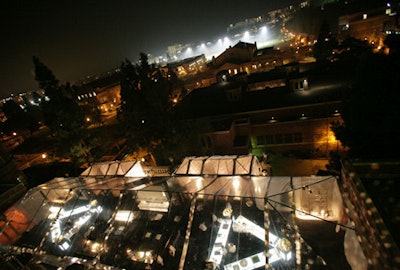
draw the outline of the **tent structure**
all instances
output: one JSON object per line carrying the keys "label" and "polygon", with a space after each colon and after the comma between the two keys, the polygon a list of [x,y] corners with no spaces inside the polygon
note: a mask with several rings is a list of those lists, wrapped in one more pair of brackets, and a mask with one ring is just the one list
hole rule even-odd
{"label": "tent structure", "polygon": [[114,176],[137,177],[143,177],[147,176],[141,164],[138,160],[133,160],[129,161],[121,161],[107,162],[97,163],[89,167],[83,172],[82,171],[81,176]]}
{"label": "tent structure", "polygon": [[200,157],[188,157],[184,159],[182,163],[178,168],[175,173],[177,175],[260,175],[262,171],[261,166],[256,157],[251,155],[241,156],[232,155],[230,156],[222,156]]}
{"label": "tent structure", "polygon": [[[338,221],[342,205],[337,188],[336,178],[331,176],[287,177],[262,176],[258,159],[253,156],[214,156],[210,157],[187,157],[170,177],[151,177],[143,173],[140,162],[115,162],[94,164],[78,177],[56,178],[31,190],[3,216],[0,226],[0,254],[31,254],[33,263],[64,268],[74,263],[86,265],[100,269],[189,269],[204,269],[208,267],[228,270],[235,269],[265,269],[267,264],[276,269],[287,269],[313,267],[317,269],[328,269],[326,263],[302,238],[296,225],[296,219],[320,219]],[[23,226],[16,226],[17,222],[23,220]]]}

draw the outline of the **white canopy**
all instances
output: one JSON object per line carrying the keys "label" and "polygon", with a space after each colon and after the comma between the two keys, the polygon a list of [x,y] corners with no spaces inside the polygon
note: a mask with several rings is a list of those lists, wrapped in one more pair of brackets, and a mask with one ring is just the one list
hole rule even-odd
{"label": "white canopy", "polygon": [[257,176],[261,174],[262,170],[261,165],[256,157],[251,155],[242,156],[232,155],[227,155],[225,156],[215,156],[207,157],[209,156],[195,157],[186,157],[176,171],[174,175],[253,175]]}
{"label": "white canopy", "polygon": [[[32,252],[43,252],[57,267],[64,268],[70,264],[71,254],[83,254],[73,259],[93,266],[100,254],[100,263],[107,266],[114,265],[116,254],[121,259],[118,266],[129,266],[142,269],[134,254],[149,254],[149,261],[155,255],[168,260],[170,268],[176,269],[184,262],[184,269],[194,269],[193,264],[211,260],[217,261],[222,269],[235,269],[245,262],[254,269],[266,263],[265,258],[268,251],[268,263],[276,265],[278,269],[294,268],[297,257],[314,258],[313,253],[297,254],[293,248],[277,254],[279,241],[284,238],[294,247],[295,239],[287,236],[294,235],[296,227],[292,223],[293,214],[300,219],[320,219],[338,221],[342,205],[336,178],[332,176],[293,177],[287,176],[261,176],[261,166],[255,156],[186,157],[173,176],[153,177],[146,175],[139,161],[111,162],[94,164],[78,177],[56,178],[31,190],[3,215],[7,220],[0,220],[0,244],[13,246],[22,251],[22,247],[32,247]],[[232,248],[227,255],[219,251],[222,242]],[[235,232],[245,232],[237,237],[229,237],[231,229]],[[293,228],[289,232],[281,230],[283,226]],[[264,245],[267,231],[269,246]],[[98,250],[103,245],[111,248]],[[158,249],[157,255],[150,252]]]}
{"label": "white canopy", "polygon": [[107,162],[97,163],[91,166],[81,173],[81,176],[114,176],[137,177],[143,177],[147,176],[139,160],[132,160],[130,161],[119,161]]}

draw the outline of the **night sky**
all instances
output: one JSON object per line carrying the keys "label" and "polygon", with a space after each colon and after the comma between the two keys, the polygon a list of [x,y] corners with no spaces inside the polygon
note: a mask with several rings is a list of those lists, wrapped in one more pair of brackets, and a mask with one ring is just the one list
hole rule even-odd
{"label": "night sky", "polygon": [[229,24],[249,18],[260,16],[271,10],[300,1],[278,0],[207,0],[193,1],[171,0],[167,1],[141,0],[93,1],[85,0],[77,1],[51,0],[6,0],[1,3],[0,13],[1,45],[0,98],[16,93],[37,89],[37,85],[33,72],[32,56],[35,55],[51,69],[56,77],[62,82],[68,81],[73,82],[83,77],[107,71],[119,65],[124,59],[137,60],[141,51],[155,55],[165,52],[168,46],[176,43],[199,42],[211,41],[224,35]]}

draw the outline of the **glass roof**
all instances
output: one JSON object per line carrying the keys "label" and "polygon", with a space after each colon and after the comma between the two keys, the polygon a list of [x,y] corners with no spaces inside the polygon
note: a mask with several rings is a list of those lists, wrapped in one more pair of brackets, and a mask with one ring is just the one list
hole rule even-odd
{"label": "glass roof", "polygon": [[109,162],[97,163],[91,166],[81,173],[81,176],[125,176],[130,177],[134,176],[138,177],[139,176],[144,177],[146,175],[142,167],[140,162],[136,160],[130,161],[117,161]]}
{"label": "glass roof", "polygon": [[215,156],[207,157],[209,156],[199,157],[186,157],[178,168],[175,173],[177,175],[259,175],[262,170],[260,164],[255,156],[250,155],[242,156],[233,155],[229,156]]}
{"label": "glass roof", "polygon": [[[342,207],[335,177],[330,176],[318,177],[270,177],[250,174],[255,163],[252,158],[242,159],[229,157],[220,158],[190,158],[183,162],[176,174],[168,177],[126,176],[133,168],[140,174],[140,162],[136,162],[122,170],[125,164],[119,163],[91,167],[79,177],[56,178],[31,190],[17,203],[6,211],[0,221],[0,243],[15,253],[29,253],[32,257],[32,262],[59,267],[65,267],[74,263],[95,266],[101,269],[207,269],[264,269],[267,261],[273,269],[292,269],[298,266],[302,269],[328,269],[326,261],[305,242],[296,222],[303,219],[337,221]],[[240,161],[247,173],[234,175],[228,167],[237,168]],[[213,161],[219,167],[212,175],[208,170],[206,163]],[[190,168],[200,168],[199,163],[208,174],[201,175],[199,170]],[[105,175],[97,175],[100,169]]]}

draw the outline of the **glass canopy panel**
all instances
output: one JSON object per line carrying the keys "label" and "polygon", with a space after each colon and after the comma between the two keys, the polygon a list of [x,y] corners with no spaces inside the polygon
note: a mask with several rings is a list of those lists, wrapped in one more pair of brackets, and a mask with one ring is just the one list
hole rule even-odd
{"label": "glass canopy panel", "polygon": [[184,174],[185,175],[187,174],[189,170],[190,162],[193,158],[194,157],[186,157],[179,166],[175,172],[176,175]]}
{"label": "glass canopy panel", "polygon": [[132,164],[131,168],[125,173],[125,177],[143,177],[147,176],[140,162],[134,162],[136,163]]}
{"label": "glass canopy panel", "polygon": [[232,157],[234,156],[230,157],[229,156],[227,157],[222,158],[219,160],[218,169],[218,175],[232,175],[234,174],[234,170],[235,162],[234,158],[236,158],[236,156]]}
{"label": "glass canopy panel", "polygon": [[96,164],[92,166],[91,166],[88,171],[88,176],[105,175],[105,172],[103,164]]}
{"label": "glass canopy panel", "polygon": [[120,161],[110,162],[98,163],[91,166],[81,173],[81,176],[102,176],[109,175],[113,176],[118,175],[122,175],[120,176],[127,174],[137,162],[138,161],[135,160],[131,161]]}
{"label": "glass canopy panel", "polygon": [[208,158],[207,158],[204,163],[204,167],[202,173],[203,174],[208,175],[206,174],[215,175],[233,175],[234,171],[235,160],[236,156],[213,156]]}
{"label": "glass canopy panel", "polygon": [[172,191],[190,193],[194,193],[198,192],[202,190],[209,185],[216,178],[212,176],[203,177],[199,176],[174,176],[176,177],[169,178],[167,181],[168,189]]}
{"label": "glass canopy panel", "polygon": [[343,210],[343,204],[338,185],[337,186],[336,178],[331,176],[314,176],[310,177],[297,177],[293,178],[294,194],[294,198],[298,211],[296,211],[297,217],[303,219],[322,219],[335,221],[339,220]]}
{"label": "glass canopy panel", "polygon": [[204,163],[204,168],[202,173],[204,174],[213,175],[218,175],[219,161],[220,160],[215,160],[208,158]]}
{"label": "glass canopy panel", "polygon": [[124,175],[137,163],[139,162],[137,160],[133,160],[131,161],[126,161],[119,163],[119,169],[118,173],[121,173],[121,175]]}
{"label": "glass canopy panel", "polygon": [[141,210],[139,205],[142,199],[147,199],[133,191],[124,194],[121,198],[119,208],[114,214],[106,244],[107,250],[111,250],[114,252],[104,252],[101,257],[102,263],[109,264],[117,264],[121,267],[125,267],[131,269],[144,269],[146,264],[150,264],[174,266],[172,269],[177,269],[179,264],[180,257],[187,224],[187,215],[190,205],[190,198],[177,193],[173,193],[169,195],[170,203],[169,211],[165,212]]}
{"label": "glass canopy panel", "polygon": [[68,197],[63,203],[59,203],[52,205],[54,213],[48,216],[51,221],[48,231],[44,234],[40,244],[38,245],[38,249],[50,254],[53,254],[57,256],[62,256],[66,255],[71,245],[72,234],[68,234],[74,225],[75,219],[80,217],[90,209],[87,206],[87,202],[83,202],[79,199],[84,196],[82,192],[78,190],[73,190]]}
{"label": "glass canopy panel", "polygon": [[101,180],[92,185],[91,188],[102,189],[118,189],[124,186],[124,178],[120,177],[118,178],[114,177],[112,178]]}
{"label": "glass canopy panel", "polygon": [[209,192],[209,189],[214,188],[216,192],[212,194],[219,195],[234,196],[245,197],[252,193],[251,189],[252,187],[250,179],[251,178],[239,176],[223,176],[225,177],[220,177],[209,186],[204,192]]}
{"label": "glass canopy panel", "polygon": [[110,163],[109,166],[107,173],[107,175],[114,176],[118,175],[122,175],[124,174],[120,174],[118,170],[119,168],[119,163],[115,162],[114,163]]}
{"label": "glass canopy panel", "polygon": [[224,186],[229,184],[229,178],[223,177],[217,177],[212,183],[204,188],[201,192],[203,194],[218,194],[218,192],[224,188]]}
{"label": "glass canopy panel", "polygon": [[[196,201],[194,213],[189,247],[185,263],[185,269],[203,269],[205,261],[210,263],[219,269],[224,269],[224,267],[237,261],[265,252],[265,242],[263,238],[265,234],[263,229],[264,219],[264,212],[257,209],[253,203],[248,203],[253,199],[249,198],[238,198],[223,196],[206,195]],[[244,214],[250,218],[260,231],[257,236],[248,232],[238,229],[234,219]],[[261,263],[265,268],[265,255],[263,263],[263,256],[259,256],[258,263]],[[245,269],[256,269],[254,268],[242,268]],[[255,257],[253,260],[257,261]]]}
{"label": "glass canopy panel", "polygon": [[[31,189],[26,193],[24,197],[20,200],[13,206],[6,210],[6,211],[3,215],[4,219],[0,220],[0,243],[6,245],[11,245],[15,244],[23,239],[25,232],[30,230],[38,224],[41,220],[41,208],[44,203],[45,205],[45,194],[40,193],[37,189]],[[31,245],[24,245],[29,247]]]}
{"label": "glass canopy panel", "polygon": [[247,175],[251,174],[252,158],[247,156],[241,156],[236,159],[235,174],[237,175],[241,175],[245,174]]}
{"label": "glass canopy panel", "polygon": [[137,188],[141,186],[142,186],[150,180],[148,178],[140,177],[124,177],[123,185],[119,185],[118,188],[122,190],[128,190],[133,188]]}
{"label": "glass canopy panel", "polygon": [[190,162],[188,172],[187,174],[192,175],[198,175],[202,174],[203,167],[204,161],[207,157],[199,157],[192,159]]}
{"label": "glass canopy panel", "polygon": [[103,246],[104,248],[100,254],[101,262],[105,264],[112,265],[121,261],[126,257],[125,252],[125,246],[130,243],[136,241],[132,235],[136,225],[138,224],[139,214],[136,204],[136,192],[132,191],[123,191],[116,200],[115,208],[113,209],[109,224],[102,229],[100,233],[104,234],[104,242]]}
{"label": "glass canopy panel", "polygon": [[217,195],[236,196],[245,197],[253,195],[253,186],[250,177],[244,176],[220,176],[213,181],[210,185],[206,186],[203,190],[198,193],[203,194],[213,194]]}
{"label": "glass canopy panel", "polygon": [[[87,190],[81,192],[81,195],[76,203],[76,205],[64,226],[61,230],[61,236],[58,245],[60,249],[64,251],[66,255],[73,256],[76,254],[86,258],[94,258],[99,252],[102,246],[104,234],[95,233],[104,228],[111,216],[112,211],[108,208],[115,209],[115,204],[110,203],[111,196],[108,191],[100,190]],[[59,217],[59,225],[62,226],[62,217],[66,216],[64,212]],[[81,209],[86,211],[80,213]]]}
{"label": "glass canopy panel", "polygon": [[85,185],[81,179],[79,178],[71,177],[67,178],[60,177],[56,178],[55,178],[48,182],[38,186],[38,188],[45,189],[56,189],[54,188],[68,189],[80,187],[85,186]]}
{"label": "glass canopy panel", "polygon": [[143,184],[143,183],[148,181],[148,179],[143,177],[112,177],[110,178],[103,178],[99,179],[91,178],[84,178],[84,182],[86,183],[86,188],[107,189],[111,189],[120,190],[133,188]]}

